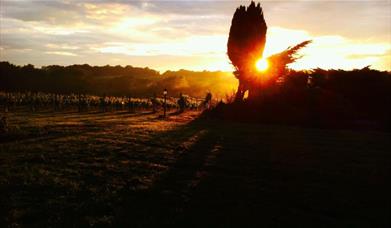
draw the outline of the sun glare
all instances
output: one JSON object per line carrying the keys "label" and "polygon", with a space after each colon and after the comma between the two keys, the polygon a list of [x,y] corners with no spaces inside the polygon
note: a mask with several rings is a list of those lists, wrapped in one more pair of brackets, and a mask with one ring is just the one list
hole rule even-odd
{"label": "sun glare", "polygon": [[256,69],[259,71],[266,71],[268,67],[268,62],[267,60],[262,58],[263,59],[259,59],[256,63]]}

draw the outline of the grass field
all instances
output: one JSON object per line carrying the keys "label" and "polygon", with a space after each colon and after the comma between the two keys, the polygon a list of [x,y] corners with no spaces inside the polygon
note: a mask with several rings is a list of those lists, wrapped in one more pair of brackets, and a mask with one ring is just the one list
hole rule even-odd
{"label": "grass field", "polygon": [[9,131],[0,135],[0,212],[4,226],[19,227],[74,227],[97,226],[132,227],[158,226],[197,227],[254,227],[258,225],[265,227],[390,227],[390,187],[389,183],[391,135],[383,132],[315,129],[286,126],[228,123],[198,118],[199,112],[187,112],[180,115],[171,115],[166,119],[160,119],[158,114],[117,112],[107,113],[48,112],[32,113],[20,110],[8,113]]}

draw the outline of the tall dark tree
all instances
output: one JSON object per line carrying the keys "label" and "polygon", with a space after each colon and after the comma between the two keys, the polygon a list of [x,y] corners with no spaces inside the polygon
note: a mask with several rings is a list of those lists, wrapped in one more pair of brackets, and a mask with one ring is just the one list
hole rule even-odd
{"label": "tall dark tree", "polygon": [[239,84],[235,99],[237,101],[242,101],[245,93],[248,90],[249,99],[258,99],[262,93],[263,84],[275,81],[278,78],[285,75],[288,64],[295,62],[300,56],[296,55],[298,51],[312,42],[309,40],[288,48],[281,52],[268,57],[269,69],[263,72],[259,72],[255,69],[256,62],[263,56],[266,40],[267,27],[260,3],[256,4],[252,1],[248,7],[242,6],[236,9],[231,24],[227,47],[227,53],[231,62],[235,68],[234,74],[239,81]]}
{"label": "tall dark tree", "polygon": [[252,1],[248,7],[242,6],[237,8],[232,19],[227,46],[227,52],[228,56],[236,70],[234,73],[239,80],[239,84],[235,100],[242,100],[245,92],[248,90],[251,85],[249,79],[254,70],[255,61],[262,57],[266,41],[267,26],[264,17],[262,9],[259,2],[257,5]]}

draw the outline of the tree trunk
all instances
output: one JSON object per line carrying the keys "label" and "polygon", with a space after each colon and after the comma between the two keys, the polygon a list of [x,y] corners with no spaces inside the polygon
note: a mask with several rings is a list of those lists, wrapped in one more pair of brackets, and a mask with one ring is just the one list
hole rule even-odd
{"label": "tree trunk", "polygon": [[239,83],[235,98],[235,102],[238,102],[243,101],[244,95],[246,91],[247,89],[248,91],[248,86],[241,80],[239,80]]}

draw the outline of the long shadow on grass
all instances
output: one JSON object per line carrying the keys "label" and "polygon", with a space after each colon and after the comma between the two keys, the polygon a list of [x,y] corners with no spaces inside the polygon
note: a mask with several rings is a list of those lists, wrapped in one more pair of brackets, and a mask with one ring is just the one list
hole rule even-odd
{"label": "long shadow on grass", "polygon": [[[158,178],[150,189],[143,191],[135,192],[134,194],[128,195],[123,206],[120,211],[116,222],[121,225],[134,226],[142,226],[164,224],[175,224],[178,215],[183,209],[183,205],[186,201],[187,194],[189,185],[196,175],[198,170],[202,167],[205,160],[208,154],[215,144],[215,138],[210,137],[210,130],[201,125],[196,121],[176,130],[157,135],[151,140],[152,145],[160,144],[164,147],[167,147],[167,142],[173,150],[172,156],[178,156],[178,160],[170,166],[168,171]],[[162,145],[165,141],[166,145]]]}
{"label": "long shadow on grass", "polygon": [[[378,153],[370,147],[362,151],[353,148],[365,146],[353,135],[345,138],[340,138],[337,131],[315,131],[310,129],[275,126],[240,124],[197,120],[179,129],[156,136],[156,140],[163,137],[178,137],[179,146],[175,151],[179,156],[175,163],[169,166],[168,171],[159,177],[149,189],[128,194],[122,206],[118,208],[114,225],[120,225],[136,227],[162,226],[179,227],[287,227],[291,226],[308,227],[370,227],[377,226],[386,228],[389,224],[388,213],[390,208],[381,202],[388,199],[385,165],[381,161],[385,151]],[[367,170],[378,168],[378,175],[369,174]],[[348,139],[352,140],[353,145],[347,148],[344,142]],[[374,161],[369,163],[368,156]]]}
{"label": "long shadow on grass", "polygon": [[[69,205],[60,200],[59,205],[52,210],[43,203],[40,210],[33,211],[41,216],[33,216],[23,224],[39,224],[35,227],[50,226],[77,227],[95,225],[121,227],[292,227],[388,227],[389,197],[386,179],[387,167],[385,159],[388,155],[389,144],[387,140],[377,140],[380,136],[368,139],[380,142],[380,146],[365,144],[366,134],[359,134],[365,137],[361,140],[354,134],[341,135],[338,131],[315,130],[280,126],[226,123],[218,121],[196,120],[181,127],[154,135],[139,148],[130,146],[126,151],[126,159],[148,163],[155,163],[167,169],[153,170],[152,166],[138,166],[130,162],[129,169],[123,169],[123,172],[111,172],[105,166],[105,162],[95,168],[102,171],[105,178],[119,179],[128,183],[118,194],[107,190],[96,195],[83,189],[67,198],[74,201]],[[82,181],[107,181],[102,177],[90,177],[86,174],[82,174]],[[66,194],[65,189],[54,190],[48,187],[48,196]],[[119,160],[115,160],[110,165],[119,166]],[[39,188],[38,194],[42,197],[44,188]],[[140,158],[132,156],[140,152]],[[345,144],[349,139],[351,145]],[[0,191],[8,193],[8,189]],[[136,177],[134,181],[128,179]]]}
{"label": "long shadow on grass", "polygon": [[252,198],[257,198],[258,190],[262,190],[269,177],[269,155],[267,150],[255,149],[250,145],[246,145],[246,135],[239,137],[240,142],[235,142],[238,132],[232,132],[229,126],[224,126],[224,122],[214,122],[202,120],[195,120],[182,128],[156,136],[155,140],[166,141],[161,137],[178,138],[179,145],[175,149],[178,158],[161,177],[156,180],[150,189],[129,194],[124,202],[123,207],[119,209],[116,219],[116,225],[137,226],[143,227],[160,225],[179,226],[193,226],[227,225],[233,222],[239,225],[242,219],[254,218],[254,214],[248,214],[248,204],[252,202]]}

